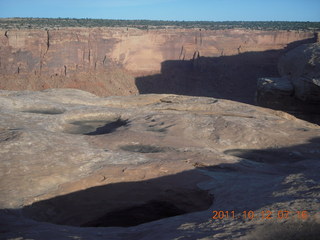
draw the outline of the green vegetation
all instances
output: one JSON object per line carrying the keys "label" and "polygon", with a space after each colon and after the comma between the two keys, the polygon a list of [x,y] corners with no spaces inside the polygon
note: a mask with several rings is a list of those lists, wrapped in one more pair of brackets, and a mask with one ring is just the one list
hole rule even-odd
{"label": "green vegetation", "polygon": [[120,20],[98,19],[86,19],[64,18],[0,18],[0,29],[39,29],[48,28],[46,29],[69,27],[123,27],[145,29],[186,28],[186,29],[197,28],[205,30],[234,29],[236,28],[262,30],[300,30],[307,31],[305,30],[320,31],[320,22],[294,22],[272,21],[265,22],[261,21],[252,22],[248,21],[224,21],[220,22],[206,21],[166,21],[144,20]]}

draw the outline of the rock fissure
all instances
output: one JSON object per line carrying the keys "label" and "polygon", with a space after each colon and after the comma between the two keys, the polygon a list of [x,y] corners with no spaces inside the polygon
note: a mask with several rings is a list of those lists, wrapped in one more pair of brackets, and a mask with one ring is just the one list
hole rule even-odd
{"label": "rock fissure", "polygon": [[46,44],[47,48],[45,54],[46,55],[49,50],[50,46],[50,35],[49,30],[46,31],[47,37]]}

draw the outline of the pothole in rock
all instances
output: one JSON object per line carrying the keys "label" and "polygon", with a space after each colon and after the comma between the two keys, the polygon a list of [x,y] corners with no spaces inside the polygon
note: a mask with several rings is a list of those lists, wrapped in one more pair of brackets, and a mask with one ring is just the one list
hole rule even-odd
{"label": "pothole in rock", "polygon": [[108,213],[101,217],[97,219],[81,225],[81,227],[101,227],[116,226],[127,227],[134,226],[148,222],[154,221],[156,220],[174,216],[181,215],[186,213],[186,211],[179,208],[172,203],[164,201],[154,200],[149,201],[149,202],[139,205],[120,210],[113,211]]}
{"label": "pothole in rock", "polygon": [[[23,208],[24,215],[37,221],[48,222],[61,225],[66,225],[84,227],[128,227],[192,212],[206,210],[212,205],[212,197],[205,191],[199,189],[173,188],[174,179],[168,179],[170,182],[163,186],[154,180],[142,182],[125,182],[96,187],[38,202]],[[169,184],[171,187],[167,188]]]}
{"label": "pothole in rock", "polygon": [[54,108],[34,108],[29,109],[25,109],[20,112],[23,112],[39,114],[44,114],[53,115],[62,114],[66,111],[64,109]]}
{"label": "pothole in rock", "polygon": [[63,132],[71,134],[93,135],[101,135],[111,133],[121,127],[129,125],[128,124],[128,120],[126,120],[118,119],[113,121],[107,120],[86,120],[80,121],[82,120],[72,122],[67,124],[65,127]]}
{"label": "pothole in rock", "polygon": [[155,146],[149,145],[135,144],[137,145],[124,145],[119,148],[122,150],[131,152],[142,153],[157,153],[164,152],[168,150],[170,150],[170,148],[166,147]]}
{"label": "pothole in rock", "polygon": [[0,142],[6,142],[11,141],[16,139],[23,134],[21,133],[23,132],[18,131],[20,130],[8,129],[1,129],[0,127]]}
{"label": "pothole in rock", "polygon": [[305,156],[294,151],[285,151],[277,149],[261,149],[257,150],[253,149],[230,149],[223,152],[225,153],[225,154],[234,156],[247,159],[256,162],[273,164],[277,163],[290,162],[296,162],[300,161],[305,160]]}

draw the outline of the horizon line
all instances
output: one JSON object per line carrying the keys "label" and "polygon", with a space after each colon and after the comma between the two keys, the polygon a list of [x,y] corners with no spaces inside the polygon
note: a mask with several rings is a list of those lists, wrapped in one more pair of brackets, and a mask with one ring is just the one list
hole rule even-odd
{"label": "horizon line", "polygon": [[92,18],[85,17],[81,18],[73,17],[1,17],[0,15],[0,19],[67,19],[88,20],[109,20],[114,21],[112,20],[121,21],[149,21],[170,22],[291,22],[320,23],[320,21],[312,21],[306,20],[308,21],[288,20],[173,20],[153,19],[138,19],[140,18],[135,19],[131,19],[103,18],[96,18],[92,17]]}

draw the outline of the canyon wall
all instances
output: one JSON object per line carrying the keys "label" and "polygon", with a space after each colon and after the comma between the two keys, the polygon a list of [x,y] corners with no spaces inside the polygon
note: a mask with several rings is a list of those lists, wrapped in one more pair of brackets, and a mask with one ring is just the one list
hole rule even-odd
{"label": "canyon wall", "polygon": [[285,48],[288,44],[302,40],[314,38],[314,32],[283,31],[231,30],[175,29],[142,30],[131,28],[63,28],[59,29],[39,30],[0,30],[0,89],[19,90],[26,89],[37,90],[55,87],[71,87],[83,89],[101,95],[129,95],[141,92],[136,83],[138,77],[161,73],[163,66],[167,66],[166,62],[175,61],[185,62],[206,57],[213,58],[224,56],[231,56],[251,52],[261,52],[269,50],[280,50]]}

